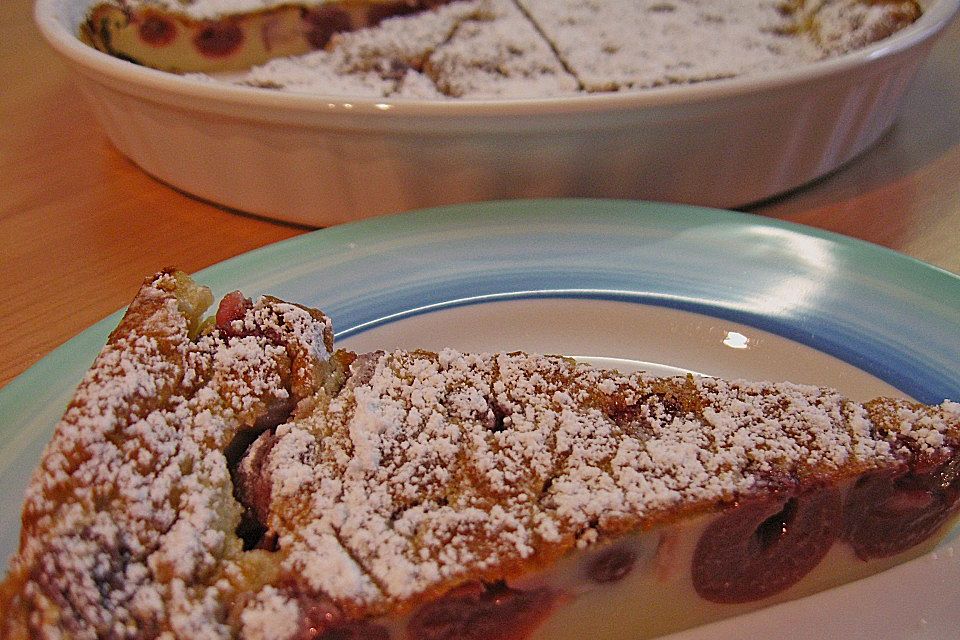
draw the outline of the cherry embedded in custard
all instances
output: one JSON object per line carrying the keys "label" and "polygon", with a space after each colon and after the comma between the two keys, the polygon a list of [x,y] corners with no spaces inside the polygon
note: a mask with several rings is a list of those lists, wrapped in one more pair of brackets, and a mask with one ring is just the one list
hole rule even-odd
{"label": "cherry embedded in custard", "polygon": [[817,565],[841,533],[842,503],[839,491],[821,490],[790,497],[748,499],[706,527],[695,549],[691,571],[695,589],[700,596],[707,600],[720,603],[739,603],[759,600],[776,594],[792,586]]}
{"label": "cherry embedded in custard", "polygon": [[386,628],[370,622],[362,621],[355,621],[328,628],[311,637],[310,640],[390,640],[390,635]]}
{"label": "cherry embedded in custard", "polygon": [[393,2],[387,2],[372,4],[367,8],[366,21],[368,25],[373,26],[379,24],[382,20],[394,17],[408,15],[422,11],[426,9],[431,8],[431,4],[439,5],[445,3],[441,2],[435,3],[425,2],[421,0],[397,0]]}
{"label": "cherry embedded in custard", "polygon": [[603,550],[595,557],[591,559],[587,567],[587,576],[593,581],[602,584],[616,582],[627,576],[633,568],[637,558],[635,550],[624,546],[612,546]]}
{"label": "cherry embedded in custard", "polygon": [[153,46],[158,47],[166,46],[174,40],[176,35],[176,27],[172,20],[160,15],[152,13],[148,13],[141,22],[138,28],[138,33],[141,39],[146,43]]}
{"label": "cherry embedded in custard", "polygon": [[850,491],[845,508],[845,533],[847,540],[858,557],[863,560],[893,556],[907,550],[927,539],[960,509],[960,457],[939,463],[928,470],[912,470],[899,473],[872,473],[864,475]]}
{"label": "cherry embedded in custard", "polygon": [[366,22],[368,26],[374,26],[386,19],[394,17],[407,15],[437,8],[449,3],[451,0],[395,0],[391,2],[371,3],[367,9],[366,18]]}
{"label": "cherry embedded in custard", "polygon": [[502,583],[490,585],[468,585],[422,607],[414,613],[407,627],[407,640],[523,640],[531,635],[551,611],[557,599],[557,594],[551,590],[543,588],[526,591],[514,590]]}
{"label": "cherry embedded in custard", "polygon": [[200,53],[211,58],[219,58],[228,56],[239,48],[243,41],[243,32],[237,24],[228,20],[205,23],[193,39],[193,44]]}
{"label": "cherry embedded in custard", "polygon": [[334,6],[321,6],[304,10],[301,17],[307,24],[306,38],[313,49],[322,49],[336,32],[349,31],[352,27],[350,16],[344,9]]}
{"label": "cherry embedded in custard", "polygon": [[234,486],[234,496],[244,509],[235,532],[242,541],[244,550],[255,549],[275,550],[278,542],[276,535],[269,530],[268,520],[272,490],[272,477],[265,463],[270,452],[276,442],[276,438],[272,432],[266,431],[250,443],[251,433],[241,431],[225,452]]}
{"label": "cherry embedded in custard", "polygon": [[390,636],[388,631],[383,627],[369,621],[361,620],[345,620],[339,608],[333,603],[324,599],[312,599],[301,595],[299,629],[293,640],[389,640]]}
{"label": "cherry embedded in custard", "polygon": [[249,447],[234,471],[235,493],[238,499],[250,512],[259,524],[266,527],[269,513],[272,489],[272,478],[265,463],[277,440],[276,436],[272,432],[268,431],[260,435]]}

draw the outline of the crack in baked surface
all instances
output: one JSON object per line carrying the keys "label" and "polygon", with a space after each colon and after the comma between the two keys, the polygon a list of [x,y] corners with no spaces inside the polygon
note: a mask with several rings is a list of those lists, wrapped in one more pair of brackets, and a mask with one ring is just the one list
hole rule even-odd
{"label": "crack in baked surface", "polygon": [[197,79],[332,96],[431,99],[553,97],[688,84],[794,68],[852,51],[883,39],[914,23],[923,12],[916,0],[605,0],[599,3],[576,0],[339,0],[294,3],[227,0],[132,2],[96,4],[82,28],[83,39],[106,52],[156,68],[194,74]]}

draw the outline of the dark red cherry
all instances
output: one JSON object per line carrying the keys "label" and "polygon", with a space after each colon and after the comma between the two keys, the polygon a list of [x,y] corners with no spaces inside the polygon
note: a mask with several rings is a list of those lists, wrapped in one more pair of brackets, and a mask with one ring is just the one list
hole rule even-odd
{"label": "dark red cherry", "polygon": [[306,37],[311,46],[315,49],[320,49],[324,47],[335,33],[351,30],[352,26],[350,16],[344,9],[331,5],[324,5],[304,10],[301,17],[308,25]]}
{"label": "dark red cherry", "polygon": [[603,550],[592,559],[587,566],[587,576],[593,581],[599,583],[607,583],[616,582],[627,576],[633,568],[637,558],[636,550],[626,546],[612,546]]}
{"label": "dark red cherry", "polygon": [[840,535],[842,524],[842,500],[839,491],[823,489],[792,496],[746,499],[730,511],[721,515],[705,529],[695,549],[692,565],[692,579],[697,593],[706,600],[721,603],[739,603],[759,600],[776,594],[792,586],[817,565]]}
{"label": "dark red cherry", "polygon": [[407,640],[523,640],[531,635],[551,611],[557,600],[557,593],[545,588],[526,591],[511,589],[501,582],[493,585],[473,584],[450,593],[439,599],[423,606],[413,614],[407,628]]}
{"label": "dark red cherry", "polygon": [[301,595],[300,600],[301,613],[298,633],[294,636],[293,640],[390,640],[389,632],[383,627],[369,621],[359,620],[345,620],[339,608],[331,601],[324,599],[312,599]]}
{"label": "dark red cherry", "polygon": [[243,41],[243,32],[235,22],[227,20],[205,23],[192,41],[198,51],[206,57],[217,58],[226,57],[238,49]]}
{"label": "dark red cherry", "polygon": [[850,491],[845,508],[845,537],[858,557],[865,560],[896,555],[926,540],[960,509],[960,457],[942,461],[928,469],[901,470],[897,472],[879,472],[864,474]]}
{"label": "dark red cherry", "polygon": [[308,640],[390,640],[390,635],[386,628],[371,622],[364,621],[346,622],[344,623],[327,629],[317,635],[313,636]]}
{"label": "dark red cherry", "polygon": [[272,478],[265,465],[270,452],[277,441],[276,435],[269,431],[265,431],[248,448],[236,468],[234,474],[235,494],[240,502],[247,508],[259,524],[266,526],[269,513],[272,489]]}
{"label": "dark red cherry", "polygon": [[172,20],[158,14],[148,13],[139,25],[138,32],[141,39],[148,44],[153,46],[160,47],[170,44],[174,39],[176,35],[176,27]]}
{"label": "dark red cherry", "polygon": [[234,291],[224,296],[220,301],[216,315],[216,327],[228,335],[238,335],[242,332],[236,330],[232,325],[234,321],[243,319],[248,309],[252,308],[252,302],[239,291]]}
{"label": "dark red cherry", "polygon": [[366,19],[368,25],[373,26],[379,24],[382,20],[398,16],[408,15],[419,12],[436,8],[448,3],[451,0],[396,0],[393,2],[386,2],[375,4],[371,4],[367,10]]}
{"label": "dark red cherry", "polygon": [[451,0],[396,0],[393,2],[384,2],[370,5],[367,10],[366,19],[367,25],[372,26],[376,25],[383,20],[393,17],[407,15],[433,9],[448,4]]}

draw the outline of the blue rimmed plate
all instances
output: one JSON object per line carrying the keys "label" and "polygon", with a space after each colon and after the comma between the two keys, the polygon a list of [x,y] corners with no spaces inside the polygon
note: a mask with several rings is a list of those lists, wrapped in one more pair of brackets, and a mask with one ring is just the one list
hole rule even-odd
{"label": "blue rimmed plate", "polygon": [[[473,350],[517,349],[574,355],[623,368],[644,367],[659,371],[687,370],[731,377],[790,380],[835,386],[858,400],[881,394],[907,395],[929,403],[960,396],[960,278],[888,250],[851,239],[754,216],[682,206],[621,201],[545,200],[489,203],[421,211],[322,230],[237,257],[196,274],[219,295],[238,288],[250,295],[268,293],[323,308],[333,319],[342,345],[356,349],[451,346]],[[954,637],[960,618],[955,585],[960,581],[960,560],[952,536],[932,554],[851,585],[679,635],[684,638],[750,638],[789,629],[793,638],[847,637],[851,638]],[[0,486],[3,494],[0,551],[5,558],[16,549],[21,496],[29,476],[72,390],[119,318],[115,314],[62,346],[0,391]]]}

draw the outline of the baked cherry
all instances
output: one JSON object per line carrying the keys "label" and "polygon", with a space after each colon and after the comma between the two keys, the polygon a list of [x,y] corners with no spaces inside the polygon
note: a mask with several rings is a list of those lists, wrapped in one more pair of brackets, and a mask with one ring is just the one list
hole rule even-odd
{"label": "baked cherry", "polygon": [[450,0],[396,0],[393,2],[387,2],[371,4],[367,9],[366,20],[368,26],[375,26],[385,19],[398,16],[402,16],[437,8],[450,2]]}
{"label": "baked cherry", "polygon": [[264,465],[270,452],[277,441],[276,437],[272,432],[268,431],[260,435],[249,447],[235,470],[235,483],[237,496],[241,503],[249,509],[258,522],[265,525],[269,511],[272,486],[272,480]]}
{"label": "baked cherry", "polygon": [[842,501],[839,491],[822,489],[791,496],[746,499],[728,513],[723,514],[707,527],[697,544],[692,561],[692,579],[697,593],[706,600],[721,603],[738,603],[758,600],[774,595],[792,586],[817,565],[842,532]]}
{"label": "baked cherry", "polygon": [[328,5],[303,10],[302,18],[308,25],[306,37],[311,46],[315,49],[322,49],[336,32],[349,31],[352,27],[350,16],[344,9],[334,6]]}
{"label": "baked cherry", "polygon": [[414,13],[420,10],[416,3],[410,4],[403,2],[388,3],[372,5],[367,9],[366,20],[369,26],[375,26],[385,19]]}
{"label": "baked cherry", "polygon": [[[265,466],[266,459],[277,440],[272,431],[265,431],[250,444],[243,431],[234,442],[239,453],[231,450],[234,444],[227,451],[228,462],[234,486],[234,496],[245,508],[235,533],[241,538],[245,550],[256,548],[275,550],[277,541],[275,535],[269,531],[268,520],[272,488],[272,478]],[[240,458],[235,464],[230,461],[235,457]]]}
{"label": "baked cherry", "polygon": [[384,627],[368,621],[360,620],[345,620],[339,608],[333,602],[323,599],[311,599],[301,596],[299,630],[292,640],[389,640],[390,636],[388,631]]}
{"label": "baked cherry", "polygon": [[243,41],[243,32],[235,22],[228,20],[205,23],[193,40],[193,44],[200,53],[208,57],[215,58],[226,57],[238,49]]}
{"label": "baked cherry", "polygon": [[138,33],[141,39],[146,43],[153,46],[160,47],[170,44],[174,39],[176,35],[176,27],[172,20],[155,13],[148,13],[143,19],[138,28]]}
{"label": "baked cherry", "polygon": [[903,469],[898,472],[879,472],[865,474],[850,491],[845,508],[845,535],[856,555],[863,560],[886,557],[898,554],[924,541],[940,528],[960,507],[960,458],[937,461],[928,468]]}
{"label": "baked cherry", "polygon": [[550,612],[558,597],[554,591],[545,588],[523,591],[512,589],[500,582],[490,585],[473,583],[454,591],[435,601],[425,605],[415,612],[408,624],[407,631],[407,640],[522,640],[529,637]]}
{"label": "baked cherry", "polygon": [[611,583],[623,579],[632,570],[637,558],[636,550],[623,546],[612,546],[603,550],[592,559],[587,566],[587,576],[593,581],[599,583]]}
{"label": "baked cherry", "polygon": [[311,628],[307,633],[297,636],[297,640],[390,640],[390,635],[386,628],[370,622],[362,621],[347,622],[321,630]]}
{"label": "baked cherry", "polygon": [[216,315],[216,327],[228,335],[238,335],[242,332],[236,330],[233,326],[233,322],[244,318],[246,313],[252,306],[252,302],[239,291],[234,291],[224,296],[220,301]]}

